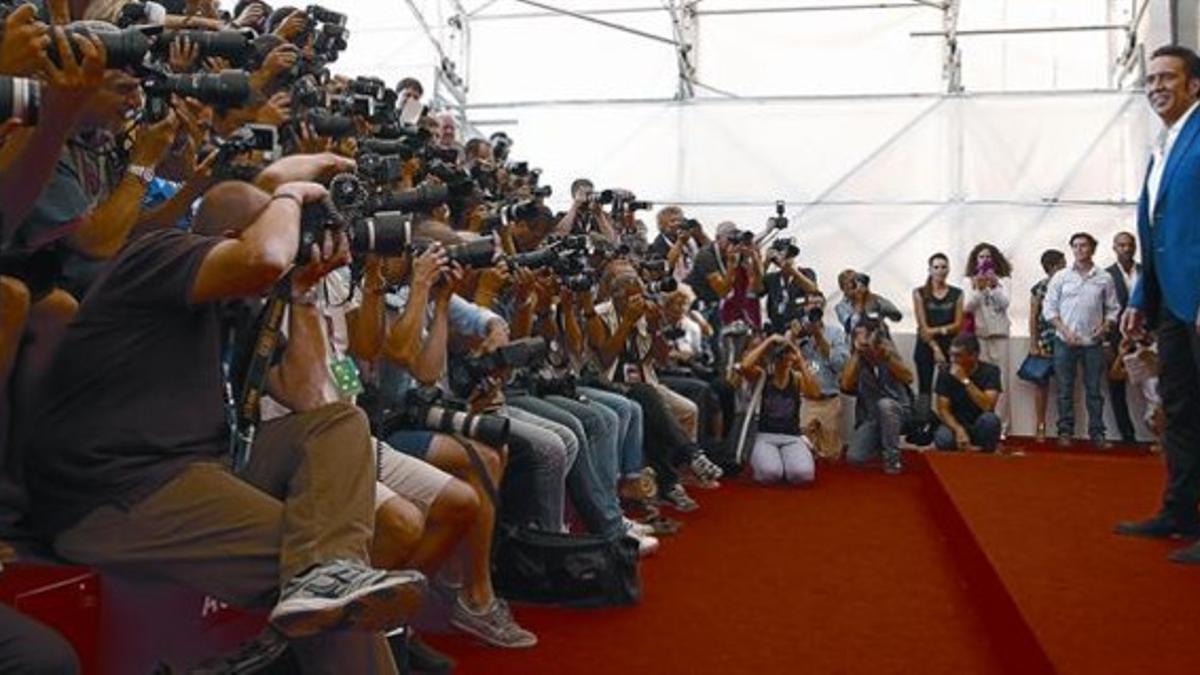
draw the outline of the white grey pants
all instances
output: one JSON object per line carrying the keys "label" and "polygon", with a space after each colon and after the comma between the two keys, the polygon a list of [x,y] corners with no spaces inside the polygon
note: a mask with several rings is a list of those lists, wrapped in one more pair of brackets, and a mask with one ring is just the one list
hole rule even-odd
{"label": "white grey pants", "polygon": [[798,484],[812,482],[815,477],[815,463],[812,445],[806,436],[759,432],[756,437],[750,460],[754,479],[761,483],[771,483],[784,482]]}

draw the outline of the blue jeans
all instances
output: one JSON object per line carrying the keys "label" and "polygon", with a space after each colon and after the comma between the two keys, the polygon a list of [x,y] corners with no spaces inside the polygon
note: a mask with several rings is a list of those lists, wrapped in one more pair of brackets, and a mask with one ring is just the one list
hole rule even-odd
{"label": "blue jeans", "polygon": [[1074,402],[1074,389],[1077,366],[1082,361],[1086,406],[1088,417],[1088,436],[1094,442],[1104,441],[1105,433],[1103,418],[1103,399],[1101,384],[1104,368],[1104,359],[1101,345],[1069,346],[1060,338],[1056,337],[1054,352],[1055,376],[1058,382],[1057,401],[1057,430],[1059,436],[1073,436],[1075,429]]}
{"label": "blue jeans", "polygon": [[571,430],[579,442],[579,453],[567,476],[566,487],[573,504],[590,532],[605,536],[615,536],[623,531],[622,513],[617,493],[617,415],[603,406],[591,406],[559,396],[553,396],[543,399],[527,396],[509,398],[509,405],[561,424]]}
{"label": "blue jeans", "polygon": [[[987,452],[994,452],[999,443],[1002,429],[1002,423],[998,415],[992,412],[987,412],[980,415],[973,424],[966,428],[972,444]],[[952,450],[957,449],[957,440],[952,429],[945,425],[939,425],[934,436],[934,445],[940,450]]]}
{"label": "blue jeans", "polygon": [[633,476],[639,474],[644,466],[644,450],[643,446],[644,430],[644,419],[641,405],[635,401],[605,390],[588,387],[579,387],[578,392],[618,414],[619,422],[618,438],[619,444],[620,476]]}

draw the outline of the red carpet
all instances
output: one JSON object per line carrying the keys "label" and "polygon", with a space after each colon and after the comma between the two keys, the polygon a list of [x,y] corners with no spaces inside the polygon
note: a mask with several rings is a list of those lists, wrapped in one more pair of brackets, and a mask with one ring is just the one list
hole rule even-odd
{"label": "red carpet", "polygon": [[461,674],[610,673],[1002,673],[1000,649],[992,645],[983,616],[973,605],[950,550],[929,510],[919,470],[895,478],[839,466],[819,469],[818,485],[811,489],[768,489],[730,482],[716,492],[696,491],[702,510],[686,517],[686,528],[676,537],[665,540],[659,554],[643,563],[645,598],[639,606],[615,610],[574,610],[516,607],[517,619],[539,635],[541,644],[532,650],[513,652],[484,648],[461,636],[427,636],[431,643],[457,657]]}
{"label": "red carpet", "polygon": [[972,568],[974,585],[987,586],[989,574],[999,582],[1056,671],[1065,674],[1138,673],[1194,673],[1200,671],[1200,569],[1167,563],[1164,556],[1181,543],[1119,537],[1109,532],[1115,521],[1146,516],[1157,506],[1163,478],[1162,459],[1154,457],[1035,453],[1020,457],[926,454],[933,477],[944,491],[946,510],[967,525],[970,540],[955,543],[981,551],[989,569]]}

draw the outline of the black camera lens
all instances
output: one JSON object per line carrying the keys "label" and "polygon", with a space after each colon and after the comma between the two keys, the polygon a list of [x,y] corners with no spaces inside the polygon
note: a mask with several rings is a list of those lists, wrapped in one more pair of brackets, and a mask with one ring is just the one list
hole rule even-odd
{"label": "black camera lens", "polygon": [[[136,27],[115,31],[92,31],[86,23],[75,23],[65,27],[67,33],[88,36],[95,36],[104,46],[106,57],[106,69],[121,69],[142,64],[150,48],[150,41],[143,31]],[[49,48],[46,56],[58,67],[62,66],[57,48]],[[82,53],[78,44],[72,39],[68,38],[77,61],[82,61]]]}
{"label": "black camera lens", "polygon": [[319,135],[336,139],[341,139],[352,136],[357,132],[353,118],[343,115],[338,115],[318,110],[310,110],[307,119],[314,132]]}
{"label": "black camera lens", "polygon": [[384,212],[371,217],[360,219],[350,223],[347,233],[352,253],[359,255],[370,253],[386,256],[396,256],[405,252],[408,246],[410,223],[410,218],[397,212]]}
{"label": "black camera lens", "polygon": [[422,185],[415,189],[401,192],[394,192],[376,196],[371,198],[366,205],[366,210],[371,213],[382,211],[401,211],[408,212],[428,210],[448,201],[450,194],[449,188],[445,185]]}
{"label": "black camera lens", "polygon": [[190,30],[172,30],[163,32],[154,43],[153,52],[160,57],[168,55],[171,44],[178,39],[185,39],[195,46],[201,58],[216,57],[227,59],[233,66],[243,66],[250,62],[255,54],[253,36],[242,31],[230,30],[212,31]]}
{"label": "black camera lens", "polygon": [[38,81],[24,78],[0,76],[0,120],[6,120],[16,118],[26,125],[36,125],[40,111],[41,93],[41,87]]}

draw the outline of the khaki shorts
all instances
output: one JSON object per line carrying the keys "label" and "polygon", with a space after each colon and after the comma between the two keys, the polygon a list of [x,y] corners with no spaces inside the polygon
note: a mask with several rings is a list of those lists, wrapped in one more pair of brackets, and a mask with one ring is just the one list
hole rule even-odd
{"label": "khaki shorts", "polygon": [[376,439],[379,455],[379,474],[376,482],[375,497],[375,507],[377,511],[389,499],[398,496],[414,504],[426,516],[432,504],[451,479],[451,475],[426,462],[396,450],[382,440]]}
{"label": "khaki shorts", "polygon": [[841,398],[836,396],[828,399],[804,399],[801,408],[801,427],[806,437],[811,441],[817,455],[826,459],[836,459],[841,454],[843,443],[841,431]]}

